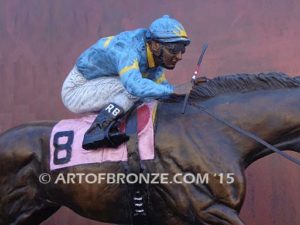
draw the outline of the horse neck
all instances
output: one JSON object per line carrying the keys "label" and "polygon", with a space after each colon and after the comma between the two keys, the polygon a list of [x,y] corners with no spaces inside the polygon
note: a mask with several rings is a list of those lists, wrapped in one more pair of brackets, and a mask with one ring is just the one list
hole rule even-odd
{"label": "horse neck", "polygon": [[[300,107],[299,102],[300,92],[300,88],[295,89],[285,89],[265,91],[256,91],[247,93],[224,96],[220,99],[217,98],[209,103],[208,107],[212,106],[213,110],[221,117],[245,130],[249,131],[271,144],[276,146],[282,150],[290,150],[300,152]],[[242,161],[246,167],[256,160],[273,152],[261,145],[237,132],[232,132],[232,128],[228,128],[227,131],[236,144],[236,148],[240,155]]]}

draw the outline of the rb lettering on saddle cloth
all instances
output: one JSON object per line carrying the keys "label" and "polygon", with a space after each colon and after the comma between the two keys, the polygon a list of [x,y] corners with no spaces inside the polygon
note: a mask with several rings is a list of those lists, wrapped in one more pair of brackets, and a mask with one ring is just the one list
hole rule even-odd
{"label": "rb lettering on saddle cloth", "polygon": [[[93,163],[101,163],[107,161],[127,161],[127,148],[126,143],[121,144],[117,149],[111,148],[99,148],[99,150],[94,150],[88,151],[82,148],[82,141],[85,133],[97,115],[96,114],[92,114],[78,119],[68,119],[59,121],[53,128],[50,141],[50,170],[53,170],[78,165]],[[138,135],[139,141],[138,146],[141,160],[149,160],[154,159],[154,122],[157,104],[157,102],[153,102],[144,104],[138,107],[137,111],[138,127]]]}

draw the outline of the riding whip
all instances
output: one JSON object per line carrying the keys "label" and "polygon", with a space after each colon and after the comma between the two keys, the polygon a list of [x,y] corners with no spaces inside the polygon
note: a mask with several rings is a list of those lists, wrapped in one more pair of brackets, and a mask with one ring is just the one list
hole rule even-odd
{"label": "riding whip", "polygon": [[[208,48],[208,44],[206,43],[204,43],[202,47],[202,49],[201,54],[197,63],[197,65],[191,80],[191,82],[194,86],[195,85],[195,81],[197,77],[197,76],[199,73],[201,64],[205,53],[207,48]],[[190,91],[185,95],[184,103],[182,111],[182,114],[186,113],[185,112],[186,107],[188,99],[189,99]]]}

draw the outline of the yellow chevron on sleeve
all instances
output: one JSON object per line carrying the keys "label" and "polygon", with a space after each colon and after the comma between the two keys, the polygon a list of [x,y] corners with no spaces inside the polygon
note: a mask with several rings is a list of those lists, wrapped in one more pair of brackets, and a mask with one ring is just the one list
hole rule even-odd
{"label": "yellow chevron on sleeve", "polygon": [[161,73],[163,74],[157,79],[156,78],[156,83],[160,84],[166,80],[165,73]]}
{"label": "yellow chevron on sleeve", "polygon": [[119,75],[123,75],[124,74],[130,70],[138,70],[139,68],[138,61],[139,60],[135,59],[132,65],[128,66],[125,67],[120,70]]}
{"label": "yellow chevron on sleeve", "polygon": [[103,45],[105,48],[106,48],[114,37],[115,36],[110,36],[108,37],[107,37]]}

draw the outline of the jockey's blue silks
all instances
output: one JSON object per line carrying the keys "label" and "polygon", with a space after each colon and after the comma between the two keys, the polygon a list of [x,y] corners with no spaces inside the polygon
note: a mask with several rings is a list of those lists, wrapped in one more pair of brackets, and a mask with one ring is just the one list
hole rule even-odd
{"label": "jockey's blue silks", "polygon": [[113,36],[102,38],[80,55],[76,62],[77,70],[88,80],[94,79],[100,77],[119,76],[122,83],[127,91],[131,94],[139,98],[150,97],[163,97],[173,93],[174,89],[172,85],[166,80],[163,67],[165,65],[155,65],[154,57],[147,42],[152,41],[163,43],[168,47],[168,45],[175,45],[169,47],[170,52],[177,51],[176,47],[180,47],[180,52],[184,52],[185,47],[190,43],[190,39],[187,38],[187,34],[181,23],[175,19],[166,15],[153,21],[148,29],[139,29],[123,32]]}
{"label": "jockey's blue silks", "polygon": [[120,76],[120,79],[127,91],[131,94],[138,97],[159,97],[171,94],[173,92],[173,88],[166,79],[163,68],[154,64],[153,56],[146,42],[146,29],[138,29],[136,30],[123,32],[115,36],[111,37],[102,38],[80,55],[76,63],[78,69],[87,80],[108,76]]}

